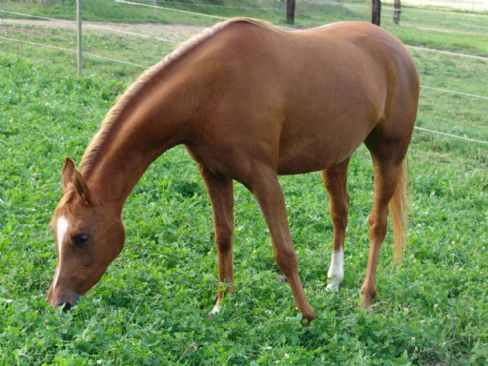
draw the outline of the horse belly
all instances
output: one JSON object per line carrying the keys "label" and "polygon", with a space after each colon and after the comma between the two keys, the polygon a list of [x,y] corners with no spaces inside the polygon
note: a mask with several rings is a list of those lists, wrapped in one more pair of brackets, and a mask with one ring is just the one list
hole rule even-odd
{"label": "horse belly", "polygon": [[278,166],[278,174],[284,175],[291,174],[299,174],[323,170],[329,168],[338,164],[349,158],[358,147],[362,143],[364,139],[359,139],[353,142],[350,141],[343,144],[338,144],[331,141],[315,141],[301,144],[301,146],[294,149],[283,152],[279,157]]}
{"label": "horse belly", "polygon": [[382,117],[384,101],[381,93],[371,92],[370,86],[359,77],[349,81],[347,77],[340,78],[338,71],[334,76],[340,80],[334,80],[330,77],[303,84],[295,81],[296,94],[291,98],[292,102],[287,103],[286,111],[280,137],[278,170],[280,174],[295,174],[321,170],[337,165],[347,159],[367,137],[374,127]]}
{"label": "horse belly", "polygon": [[300,126],[307,126],[292,133],[293,138],[288,134],[291,138],[282,138],[279,151],[278,170],[278,174],[297,174],[317,171],[329,168],[338,164],[349,158],[358,147],[365,140],[371,129],[371,124],[367,123],[359,124],[346,124],[324,123],[317,126],[312,124],[301,123]]}

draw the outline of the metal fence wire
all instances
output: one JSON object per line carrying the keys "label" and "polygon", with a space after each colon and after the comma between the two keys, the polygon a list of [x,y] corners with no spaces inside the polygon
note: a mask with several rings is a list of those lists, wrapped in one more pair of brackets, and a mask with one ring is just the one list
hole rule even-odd
{"label": "metal fence wire", "polygon": [[[77,47],[67,47],[63,45],[46,43],[38,40],[26,39],[9,34],[0,34],[0,41],[20,44],[76,54],[79,74],[81,75],[83,67],[83,57],[91,58],[133,67],[143,70],[151,65],[131,61],[111,55],[103,55],[96,52],[83,51],[82,29],[93,32],[101,31],[115,34],[121,37],[141,38],[141,42],[159,42],[169,45],[173,48],[184,39],[154,32],[148,33],[134,30],[120,24],[134,22],[151,24],[164,22],[167,16],[173,21],[207,26],[234,16],[252,16],[257,17],[265,12],[267,18],[274,14],[274,22],[283,22],[285,15],[285,0],[232,1],[214,0],[210,2],[197,1],[133,0],[30,0],[32,13],[17,10],[16,2],[8,1],[0,1],[0,25],[5,24],[15,27],[15,19],[26,19],[37,20],[34,24],[57,27],[73,33],[77,40]],[[296,19],[312,26],[319,17],[323,23],[324,16],[317,17],[317,12],[326,12],[328,21],[343,20],[371,20],[371,0],[307,0],[297,7]],[[488,64],[488,57],[476,55],[417,46],[407,45],[410,49],[420,52],[440,54],[447,58],[458,57],[476,60]],[[488,96],[470,92],[423,84],[420,88],[439,93],[456,95],[462,98],[475,99],[488,104]],[[417,131],[488,146],[488,141],[416,126]],[[392,17],[393,9],[388,1],[383,1],[382,17]],[[60,17],[45,16],[43,10],[47,7],[55,8]],[[126,12],[126,7],[141,9],[137,12]],[[98,19],[109,19],[111,22],[93,22]],[[82,5],[85,9],[83,18]]]}

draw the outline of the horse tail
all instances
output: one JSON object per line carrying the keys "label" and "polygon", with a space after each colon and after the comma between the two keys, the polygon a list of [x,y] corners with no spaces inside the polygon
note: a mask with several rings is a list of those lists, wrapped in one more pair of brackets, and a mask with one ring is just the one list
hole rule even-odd
{"label": "horse tail", "polygon": [[408,214],[407,210],[408,206],[407,188],[407,168],[406,157],[401,164],[401,170],[396,187],[395,192],[389,203],[389,207],[392,217],[393,225],[394,245],[393,254],[395,263],[400,264],[402,260],[404,242],[406,237],[406,233],[408,225]]}

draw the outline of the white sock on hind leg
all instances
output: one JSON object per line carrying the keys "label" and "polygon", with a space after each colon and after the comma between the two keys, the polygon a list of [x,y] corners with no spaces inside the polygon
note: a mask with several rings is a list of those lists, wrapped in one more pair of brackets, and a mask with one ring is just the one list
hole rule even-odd
{"label": "white sock on hind leg", "polygon": [[339,291],[339,286],[343,280],[344,276],[344,267],[343,269],[344,261],[344,252],[342,248],[332,253],[330,266],[328,272],[328,276],[329,282],[326,288],[327,291]]}

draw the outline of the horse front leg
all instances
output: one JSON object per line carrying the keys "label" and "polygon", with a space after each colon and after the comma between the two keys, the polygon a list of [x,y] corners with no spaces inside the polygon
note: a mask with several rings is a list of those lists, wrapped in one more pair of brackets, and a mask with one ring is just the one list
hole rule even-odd
{"label": "horse front leg", "polygon": [[214,224],[216,248],[218,259],[218,278],[219,282],[218,286],[217,301],[209,315],[213,316],[219,312],[221,308],[224,295],[235,291],[233,280],[232,246],[233,238],[233,186],[232,179],[214,173],[200,164],[200,172],[204,180],[210,200],[212,205]]}
{"label": "horse front leg", "polygon": [[269,169],[265,169],[261,171],[255,171],[253,182],[248,186],[257,199],[259,203],[271,235],[276,261],[279,268],[286,277],[291,288],[298,311],[310,322],[314,319],[314,312],[307,299],[299,277],[297,259],[292,243],[288,225],[285,202],[283,194],[276,172]]}

